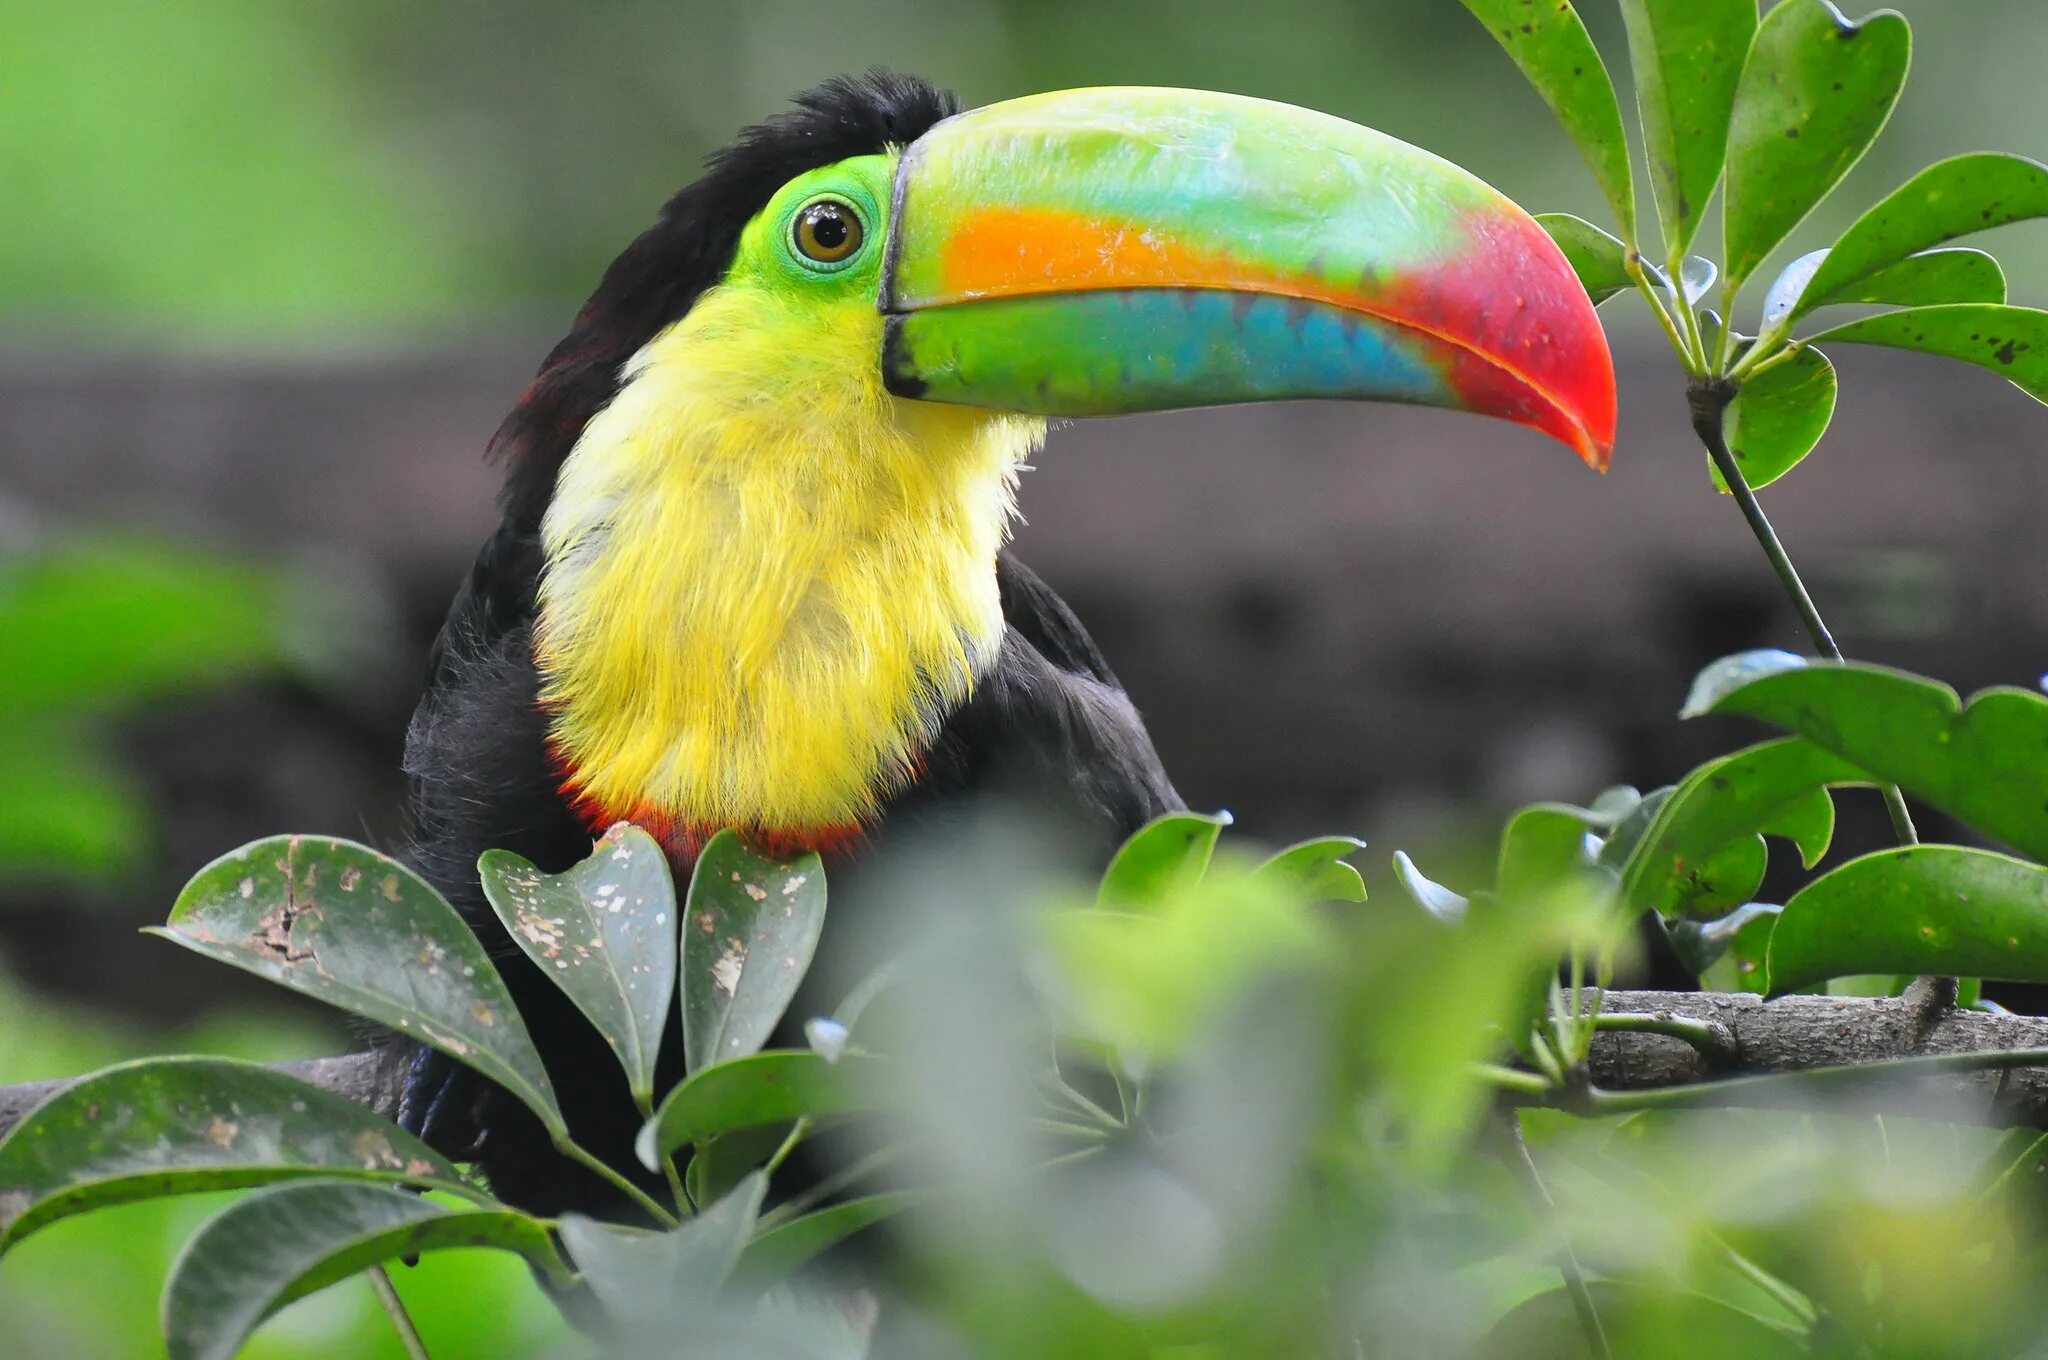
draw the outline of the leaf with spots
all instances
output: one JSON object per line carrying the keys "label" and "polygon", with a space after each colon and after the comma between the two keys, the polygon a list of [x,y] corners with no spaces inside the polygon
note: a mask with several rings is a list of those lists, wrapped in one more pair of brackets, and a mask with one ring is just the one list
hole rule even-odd
{"label": "leaf with spots", "polygon": [[1623,891],[1631,907],[1672,917],[1713,915],[1747,901],[1754,894],[1766,868],[1765,833],[1793,841],[1810,869],[1826,851],[1833,835],[1834,811],[1828,788],[1872,782],[1861,768],[1806,740],[1782,737],[1712,761],[1695,769],[1658,808],[1654,818],[1621,867]]}
{"label": "leaf with spots", "polygon": [[1808,885],[1787,902],[1771,938],[1768,956],[1769,992],[1780,994],[1836,977],[1872,973],[1948,975],[2027,982],[2048,982],[2048,869],[2003,854],[1956,846],[1922,845],[1881,851],[1855,859]]}
{"label": "leaf with spots", "polygon": [[1972,233],[2031,218],[2048,217],[2048,166],[2007,153],[1981,152],[1954,157],[1929,166],[1863,214],[1837,242],[1805,288],[1797,309],[1801,313],[1830,302],[1851,300],[1857,284],[1921,251]]}
{"label": "leaf with spots", "polygon": [[738,1130],[807,1117],[814,1119],[873,1107],[876,1098],[875,1059],[849,1054],[832,1063],[808,1050],[775,1050],[726,1061],[694,1073],[670,1092],[655,1116],[644,1124],[636,1140],[636,1153],[651,1170],[680,1148]]}
{"label": "leaf with spots", "polygon": [[370,1109],[276,1069],[227,1059],[170,1057],[124,1063],[78,1078],[38,1105],[0,1143],[0,1253],[48,1223],[90,1210],[149,1198],[243,1188],[302,1177],[339,1177],[426,1186],[480,1199],[444,1158]]}
{"label": "leaf with spots", "polygon": [[561,875],[546,875],[525,859],[506,850],[487,850],[477,863],[484,892],[510,936],[544,974],[562,990],[605,1039],[625,1069],[633,1096],[645,1108],[651,1105],[655,1068],[676,985],[677,933],[674,883],[664,849],[642,829],[622,821],[605,832],[587,858]]}
{"label": "leaf with spots", "polygon": [[1747,714],[1795,732],[1879,780],[1893,785],[2037,860],[2048,860],[2048,696],[2015,687],[1987,688],[1963,704],[1953,688],[1878,665],[1816,663],[1767,675],[1719,695],[1704,712]]}
{"label": "leaf with spots", "polygon": [[765,1044],[784,1014],[808,970],[824,920],[827,888],[821,860],[812,852],[787,860],[770,859],[751,849],[737,833],[726,831],[711,839],[698,858],[687,895],[681,949],[681,999],[687,1070],[694,1073],[714,1064],[753,1054]]}
{"label": "leaf with spots", "polygon": [[1594,224],[1571,214],[1548,213],[1537,215],[1535,219],[1554,240],[1595,305],[1634,286],[1626,266],[1626,247],[1621,241]]}
{"label": "leaf with spots", "polygon": [[1608,71],[1570,0],[1462,0],[1504,48],[1572,137],[1609,203],[1625,241],[1635,238],[1635,207],[1632,175],[1619,104]]}
{"label": "leaf with spots", "polygon": [[1910,29],[1905,19],[1894,11],[1880,11],[1854,24],[1827,0],[1786,0],[1764,16],[1751,45],[1738,82],[1728,142],[1724,218],[1728,287],[1739,287],[1859,160],[1885,125],[1903,87],[1910,58]]}
{"label": "leaf with spots", "polygon": [[1620,0],[1626,26],[1650,177],[1669,255],[1681,255],[1690,243],[1721,173],[1736,83],[1757,24],[1756,0]]}
{"label": "leaf with spots", "polygon": [[1813,342],[1851,342],[1920,351],[1973,363],[2008,379],[2037,400],[2048,404],[2048,311],[2000,304],[1954,303],[1884,313],[1837,326],[1812,337]]}
{"label": "leaf with spots", "polygon": [[[1768,486],[1798,465],[1817,445],[1833,418],[1839,386],[1833,365],[1819,350],[1808,347],[1745,381],[1727,411],[1725,430],[1729,448],[1753,490]],[[1708,471],[1717,490],[1726,493],[1729,487],[1709,460]]]}
{"label": "leaf with spots", "polygon": [[285,835],[252,842],[202,868],[181,891],[166,926],[149,932],[422,1041],[497,1082],[534,1111],[552,1133],[566,1129],[546,1070],[495,966],[453,906],[409,868],[374,850],[342,839]]}
{"label": "leaf with spots", "polygon": [[178,1257],[167,1280],[161,1308],[169,1360],[229,1360],[261,1323],[286,1305],[388,1260],[441,1250],[482,1247],[516,1251],[558,1287],[571,1282],[542,1221],[509,1209],[452,1209],[404,1191],[359,1183],[319,1181],[274,1187],[239,1200],[201,1226]]}

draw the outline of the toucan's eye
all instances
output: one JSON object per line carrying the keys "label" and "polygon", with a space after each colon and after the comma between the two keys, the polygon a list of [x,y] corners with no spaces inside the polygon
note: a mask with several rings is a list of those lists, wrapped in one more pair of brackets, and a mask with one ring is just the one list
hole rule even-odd
{"label": "toucan's eye", "polygon": [[809,203],[797,213],[792,230],[794,245],[799,255],[812,262],[829,265],[844,262],[860,249],[864,236],[864,229],[856,211],[842,200],[826,198]]}

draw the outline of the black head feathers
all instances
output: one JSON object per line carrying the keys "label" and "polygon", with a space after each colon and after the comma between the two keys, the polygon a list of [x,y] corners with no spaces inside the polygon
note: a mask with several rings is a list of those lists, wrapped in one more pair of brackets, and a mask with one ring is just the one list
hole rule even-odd
{"label": "black head feathers", "polygon": [[742,131],[732,143],[709,156],[704,174],[670,198],[654,222],[611,263],[565,338],[556,346],[491,441],[490,452],[510,462],[503,505],[508,526],[537,527],[562,463],[588,420],[616,394],[619,369],[636,351],[686,311],[728,268],[743,229],[785,182],[806,171],[915,140],[931,126],[959,110],[954,96],[917,78],[875,69],[865,75],[836,78],[796,96],[792,108]]}

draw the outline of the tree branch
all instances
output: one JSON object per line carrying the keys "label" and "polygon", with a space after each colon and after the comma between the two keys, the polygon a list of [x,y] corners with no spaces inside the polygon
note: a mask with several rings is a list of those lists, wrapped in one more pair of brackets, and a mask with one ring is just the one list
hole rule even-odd
{"label": "tree branch", "polygon": [[[1588,1073],[1597,1089],[1612,1092],[1641,1091],[1692,1083],[1922,1056],[2048,1048],[2048,1018],[1950,1009],[1932,1015],[1909,998],[1789,996],[1768,1002],[1746,994],[1615,991],[1605,994],[1603,1009],[1632,1018],[1673,1021],[1668,1027],[1712,1034],[1708,1054],[1668,1034],[1636,1029],[1604,1029],[1593,1040]],[[2048,1129],[2048,1067],[2032,1067],[1855,1083],[1830,1082],[1826,1091],[1800,1092],[1794,1082],[1716,1086],[1711,1100],[1732,1105],[1847,1104],[1859,1110],[1913,1114],[1955,1121]],[[395,1109],[396,1068],[371,1052],[285,1064],[283,1069],[316,1085],[386,1113]],[[49,1081],[0,1088],[0,1136],[65,1082]],[[1513,1091],[1508,1098],[1527,1104],[1538,1097]]]}

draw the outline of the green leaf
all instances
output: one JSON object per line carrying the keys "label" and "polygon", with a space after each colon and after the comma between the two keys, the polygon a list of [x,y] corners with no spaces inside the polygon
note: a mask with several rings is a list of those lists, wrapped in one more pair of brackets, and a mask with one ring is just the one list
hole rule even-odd
{"label": "green leaf", "polygon": [[1917,307],[1951,303],[2003,303],[2007,296],[2007,278],[1995,259],[1982,250],[1960,247],[1929,250],[1912,255],[1846,287],[1828,302]]}
{"label": "green leaf", "polygon": [[1651,181],[1668,255],[1678,256],[1688,249],[1721,173],[1737,82],[1757,24],[1756,0],[1621,0]]}
{"label": "green leaf", "polygon": [[1675,786],[1663,786],[1648,793],[1616,824],[1604,841],[1595,861],[1618,874],[1654,823],[1663,806],[1675,791]]}
{"label": "green leaf", "polygon": [[1310,839],[1280,850],[1251,871],[1254,881],[1271,885],[1304,901],[1362,903],[1368,899],[1361,873],[1343,858],[1367,847],[1365,841],[1339,836]]}
{"label": "green leaf", "polygon": [[1470,905],[1469,899],[1424,876],[1404,852],[1396,851],[1393,857],[1393,865],[1398,883],[1413,901],[1432,916],[1446,924],[1455,925],[1464,920]]}
{"label": "green leaf", "polygon": [[788,1276],[816,1256],[862,1230],[895,1215],[929,1198],[929,1192],[914,1190],[887,1192],[842,1202],[776,1226],[760,1234],[743,1250],[735,1273],[748,1288],[763,1287]]}
{"label": "green leaf", "polygon": [[1909,25],[1896,11],[1880,11],[1854,24],[1826,0],[1787,0],[1769,11],[1758,27],[1738,83],[1728,145],[1728,177],[1725,198],[1726,264],[1730,290],[1740,285],[1834,187],[1870,146],[1888,119],[1905,80],[1911,49]]}
{"label": "green leaf", "polygon": [[688,891],[682,940],[682,1012],[687,1070],[693,1072],[758,1051],[781,1020],[809,968],[823,924],[826,907],[826,882],[821,860],[815,852],[780,861],[756,853],[733,831],[716,835],[699,855]]}
{"label": "green leaf", "polygon": [[1762,833],[1780,835],[1797,843],[1806,867],[1816,864],[1831,842],[1834,819],[1829,787],[1872,782],[1864,770],[1813,743],[1797,738],[1783,738],[1758,745],[1699,766],[1677,787],[1622,868],[1623,893],[1632,907],[1672,916],[1701,915],[1744,903],[1756,891],[1766,865]]}
{"label": "green leaf", "polygon": [[318,1181],[272,1187],[241,1199],[201,1226],[171,1268],[161,1305],[169,1360],[228,1360],[263,1321],[288,1304],[386,1260],[445,1249],[491,1247],[517,1252],[556,1280],[567,1278],[542,1221],[512,1210],[453,1210],[405,1191],[357,1183]]}
{"label": "green leaf", "polygon": [[1682,964],[1700,978],[1702,987],[1712,990],[1763,992],[1765,985],[1765,963],[1771,935],[1781,908],[1769,903],[1748,902],[1722,918],[1705,922],[1682,919],[1666,923],[1670,938]]}
{"label": "green leaf", "polygon": [[1534,219],[1550,234],[1595,305],[1635,286],[1626,268],[1626,247],[1623,242],[1594,224],[1571,214],[1545,212]]}
{"label": "green leaf", "polygon": [[1715,713],[1744,713],[1798,733],[1883,782],[1893,783],[1983,833],[1998,839],[2036,860],[2048,859],[2048,711],[2048,698],[2031,691],[2006,686],[1978,692],[1965,707],[1953,689],[1917,676],[1866,664],[1818,663],[1803,669],[1765,676],[1728,693],[1710,706]]}
{"label": "green leaf", "polygon": [[1504,902],[1540,906],[1559,886],[1577,879],[1589,866],[1593,857],[1588,849],[1586,825],[1575,809],[1553,804],[1540,804],[1520,809],[1509,821],[1502,837],[1496,876],[1495,894]]}
{"label": "green leaf", "polygon": [[477,863],[483,891],[512,939],[593,1025],[618,1057],[636,1100],[651,1100],[655,1067],[674,992],[677,962],[674,883],[663,848],[640,828],[621,822],[604,832],[590,856],[561,875],[546,875],[525,858],[506,850],[486,850]]}
{"label": "green leaf", "polygon": [[694,1073],[668,1095],[652,1119],[643,1126],[634,1144],[641,1161],[653,1170],[676,1149],[736,1130],[808,1116],[814,1118],[872,1108],[875,1097],[874,1060],[849,1053],[832,1064],[811,1051],[773,1050],[719,1063]]}
{"label": "green leaf", "polygon": [[[1704,1295],[1628,1283],[1596,1280],[1587,1286],[1615,1357],[1655,1356],[1678,1360],[1800,1360],[1810,1352],[1800,1338],[1768,1325],[1759,1318]],[[1585,1360],[1589,1353],[1585,1334],[1568,1293],[1560,1288],[1528,1299],[1500,1318],[1470,1360]]]}
{"label": "green leaf", "polygon": [[[1731,452],[1753,490],[1768,486],[1800,463],[1816,446],[1830,424],[1837,400],[1838,382],[1832,363],[1818,350],[1810,347],[1744,381],[1726,413],[1725,433]],[[1730,489],[1710,460],[1708,470],[1717,490],[1725,493]]]}
{"label": "green leaf", "polygon": [[1929,166],[1863,214],[1836,243],[1800,299],[1800,314],[1829,302],[1859,300],[1848,296],[1857,285],[1914,254],[1958,237],[2024,219],[2048,216],[2048,166],[2007,153],[1979,152],[1954,157]]}
{"label": "green leaf", "polygon": [[1120,848],[1103,875],[1098,892],[1098,904],[1108,909],[1146,909],[1202,879],[1221,831],[1233,821],[1229,814],[1170,813],[1159,817],[1136,832]]}
{"label": "green leaf", "polygon": [[1755,649],[1720,658],[1702,669],[1696,677],[1678,716],[1682,718],[1696,717],[1711,711],[1723,697],[1765,676],[1809,666],[1809,660],[1796,654],[1776,649]]}
{"label": "green leaf", "polygon": [[280,1071],[254,1064],[214,1058],[170,1057],[124,1063],[80,1077],[43,1101],[0,1141],[0,1253],[47,1223],[101,1207],[169,1195],[243,1188],[292,1178],[337,1176],[429,1186],[477,1198],[448,1161],[374,1111]]}
{"label": "green leaf", "polygon": [[622,1321],[710,1301],[724,1287],[752,1233],[767,1189],[767,1177],[756,1171],[715,1204],[674,1230],[655,1233],[620,1228],[575,1214],[565,1215],[558,1228],[563,1242],[592,1293],[614,1319]]}
{"label": "green leaf", "polygon": [[326,837],[286,836],[255,841],[202,868],[181,891],[166,927],[150,931],[192,950],[395,1029],[447,1054],[505,1087],[557,1132],[566,1128],[545,1068],[496,968],[458,913],[433,888],[404,865],[360,844]]}
{"label": "green leaf", "polygon": [[1809,343],[1828,341],[1860,343],[1920,351],[1972,363],[2005,377],[2037,400],[2048,404],[2048,312],[2009,305],[1978,303],[1955,303],[1883,313],[1837,326],[1810,337]]}
{"label": "green leaf", "polygon": [[786,1139],[792,1127],[789,1123],[771,1123],[733,1131],[697,1143],[684,1174],[685,1189],[692,1204],[703,1206],[722,1198],[754,1171],[764,1165]]}
{"label": "green leaf", "polygon": [[1635,202],[1629,156],[1618,102],[1607,69],[1570,0],[1546,0],[1541,6],[1525,0],[1462,0],[1513,59],[1572,137],[1602,190],[1626,241],[1635,238]]}
{"label": "green leaf", "polygon": [[2048,983],[2048,870],[1999,853],[1954,846],[1920,845],[1881,851],[1852,860],[1806,886],[1787,902],[1771,941],[1768,963],[1770,993],[1779,994],[1838,976],[1867,973],[1931,974]]}

